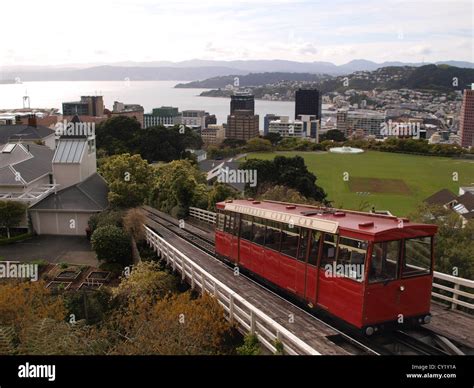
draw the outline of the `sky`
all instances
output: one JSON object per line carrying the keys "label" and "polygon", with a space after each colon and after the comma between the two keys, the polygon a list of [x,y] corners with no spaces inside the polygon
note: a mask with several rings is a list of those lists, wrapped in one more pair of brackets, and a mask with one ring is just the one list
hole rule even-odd
{"label": "sky", "polygon": [[145,62],[152,61],[179,61],[191,59],[225,60],[244,59],[279,59],[310,62],[321,61],[343,64],[355,59],[365,59],[375,61],[432,62],[442,60],[462,60],[474,62],[473,0],[315,0],[301,1],[279,0],[187,0],[183,1],[121,0],[1,0],[2,18],[0,29],[0,66],[32,65],[94,64],[127,61]]}

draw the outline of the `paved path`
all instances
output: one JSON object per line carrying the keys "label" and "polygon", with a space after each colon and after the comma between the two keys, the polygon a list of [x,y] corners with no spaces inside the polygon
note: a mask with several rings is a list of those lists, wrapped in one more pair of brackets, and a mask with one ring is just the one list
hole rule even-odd
{"label": "paved path", "polygon": [[42,259],[52,263],[66,262],[71,264],[88,265],[98,267],[99,263],[95,256],[95,254],[91,249],[90,243],[85,237],[77,236],[55,236],[41,235],[12,245],[0,246],[0,258],[3,260],[29,261]]}

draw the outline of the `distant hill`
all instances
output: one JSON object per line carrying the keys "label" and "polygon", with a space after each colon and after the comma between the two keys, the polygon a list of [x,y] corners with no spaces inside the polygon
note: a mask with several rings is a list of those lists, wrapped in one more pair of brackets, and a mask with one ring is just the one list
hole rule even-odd
{"label": "distant hill", "polygon": [[215,89],[220,88],[224,88],[228,85],[233,85],[235,77],[238,76],[239,80],[239,86],[244,87],[256,86],[276,83],[283,80],[288,81],[320,82],[326,79],[332,78],[331,76],[306,73],[269,72],[263,73],[251,73],[247,75],[238,75],[236,74],[227,76],[213,77],[205,80],[186,83],[185,84],[181,83],[174,86],[177,88],[210,88]]}
{"label": "distant hill", "polygon": [[[357,71],[374,71],[381,68],[396,66],[421,67],[428,64],[420,63],[413,63],[391,62],[378,63],[362,59],[357,59],[341,65],[321,61],[309,62],[302,62],[283,60],[247,60],[225,61],[201,60],[197,59],[179,62],[162,61],[146,62],[135,62],[129,61],[112,64],[89,65],[39,66],[15,66],[3,67],[0,78],[7,79],[20,77],[24,81],[79,81],[122,80],[126,78],[133,80],[203,80],[215,77],[234,75],[244,75],[252,73],[294,73],[340,75],[347,75]],[[435,63],[449,65],[464,68],[474,68],[474,64],[470,62],[454,61],[449,60]]]}
{"label": "distant hill", "polygon": [[[462,68],[446,65],[426,65],[421,67],[403,66],[391,66],[377,69],[373,71],[358,71],[346,76],[317,75],[308,73],[286,73],[278,72],[252,73],[247,75],[239,76],[239,87],[250,87],[256,98],[263,98],[266,94],[283,96],[287,99],[291,99],[297,89],[302,86],[318,88],[324,93],[337,91],[342,92],[351,89],[359,90],[388,89],[403,89],[432,90],[442,92],[451,92],[464,89],[474,82],[474,69]],[[232,85],[236,75],[216,77],[201,81],[197,81],[176,85],[177,88],[194,88],[213,89],[200,94],[204,96],[219,97],[229,97],[233,91],[224,89],[228,84]]]}

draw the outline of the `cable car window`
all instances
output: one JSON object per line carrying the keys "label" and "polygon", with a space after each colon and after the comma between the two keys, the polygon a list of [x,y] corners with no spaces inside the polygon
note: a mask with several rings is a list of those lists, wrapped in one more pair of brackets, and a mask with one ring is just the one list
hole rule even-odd
{"label": "cable car window", "polygon": [[311,245],[309,254],[308,263],[309,264],[316,266],[317,264],[318,257],[319,253],[319,249],[322,235],[322,233],[318,231],[312,231],[311,234]]}
{"label": "cable car window", "polygon": [[291,227],[287,224],[282,224],[281,248],[282,253],[291,257],[296,258],[298,249],[298,244],[299,238],[300,228],[296,226]]}
{"label": "cable car window", "polygon": [[393,280],[397,278],[400,253],[400,241],[391,241],[376,243],[373,245],[369,275],[369,283],[374,283],[384,281]]}
{"label": "cable car window", "polygon": [[225,214],[223,212],[219,211],[217,215],[216,229],[220,231],[223,231],[224,229],[225,218]]}
{"label": "cable car window", "polygon": [[320,263],[320,267],[324,267],[328,264],[332,264],[336,259],[337,237],[337,235],[336,235],[325,233],[324,237],[322,257]]}
{"label": "cable car window", "polygon": [[301,228],[300,241],[297,260],[304,262],[306,261],[306,257],[308,244],[309,234],[310,230]]}
{"label": "cable car window", "polygon": [[264,245],[265,239],[265,220],[254,216],[253,223],[252,240],[255,244]]}
{"label": "cable car window", "polygon": [[225,232],[230,234],[234,234],[234,228],[235,218],[235,214],[233,213],[229,213],[226,215],[225,228]]}
{"label": "cable car window", "polygon": [[252,239],[252,216],[245,215],[241,215],[241,225],[240,238],[251,241]]}
{"label": "cable car window", "polygon": [[344,237],[340,237],[338,246],[336,263],[337,265],[336,270],[340,271],[340,276],[347,277],[360,282],[363,281],[364,276],[365,260],[368,244],[366,241],[356,240]]}
{"label": "cable car window", "polygon": [[408,277],[429,274],[431,270],[432,254],[432,237],[422,237],[405,240],[405,250],[404,248],[405,255],[402,270],[402,277]]}
{"label": "cable car window", "polygon": [[270,249],[272,249],[276,251],[280,251],[281,231],[281,224],[277,222],[273,221],[268,221],[267,219],[267,224],[265,240],[265,246]]}

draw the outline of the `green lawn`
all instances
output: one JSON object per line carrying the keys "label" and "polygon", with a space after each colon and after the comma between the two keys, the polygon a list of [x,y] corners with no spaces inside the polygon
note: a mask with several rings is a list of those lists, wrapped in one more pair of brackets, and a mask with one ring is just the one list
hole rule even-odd
{"label": "green lawn", "polygon": [[[426,198],[441,189],[447,188],[457,194],[460,186],[474,185],[474,161],[467,161],[441,157],[419,156],[371,151],[356,155],[346,155],[327,153],[301,152],[251,153],[247,158],[273,159],[276,155],[291,156],[299,155],[303,157],[309,170],[317,176],[317,184],[323,187],[328,194],[328,199],[333,201],[334,206],[349,209],[359,209],[361,205],[365,203],[370,207],[374,206],[379,210],[390,210],[394,215],[405,216],[412,211]],[[396,181],[406,188],[401,190],[396,190]],[[455,172],[458,176],[457,182],[452,178]],[[351,177],[357,179],[351,185]],[[349,180],[344,181],[345,175]]]}

